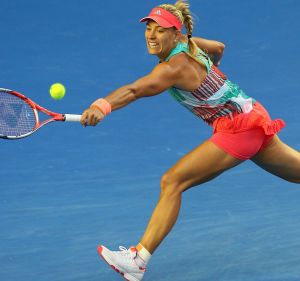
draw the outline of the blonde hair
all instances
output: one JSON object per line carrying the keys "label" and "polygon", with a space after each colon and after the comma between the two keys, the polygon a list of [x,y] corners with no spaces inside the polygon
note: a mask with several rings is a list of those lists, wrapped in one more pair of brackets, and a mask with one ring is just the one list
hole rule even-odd
{"label": "blonde hair", "polygon": [[192,39],[192,34],[194,25],[193,18],[190,11],[190,7],[189,3],[185,0],[177,0],[175,4],[174,5],[170,4],[162,4],[158,6],[165,10],[166,10],[176,16],[185,27],[186,31],[187,31],[188,43],[189,52],[192,57],[193,58],[198,61],[199,60],[195,57],[198,53],[198,48],[196,44]]}

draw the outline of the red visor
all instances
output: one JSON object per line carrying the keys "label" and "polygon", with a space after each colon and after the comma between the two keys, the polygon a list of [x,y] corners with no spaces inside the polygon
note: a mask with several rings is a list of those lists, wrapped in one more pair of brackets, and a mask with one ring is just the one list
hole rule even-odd
{"label": "red visor", "polygon": [[153,20],[162,27],[165,28],[175,27],[177,30],[181,30],[182,26],[182,24],[178,18],[176,16],[169,12],[159,7],[157,7],[153,9],[152,10],[148,16],[141,19],[140,22],[144,22],[149,20]]}

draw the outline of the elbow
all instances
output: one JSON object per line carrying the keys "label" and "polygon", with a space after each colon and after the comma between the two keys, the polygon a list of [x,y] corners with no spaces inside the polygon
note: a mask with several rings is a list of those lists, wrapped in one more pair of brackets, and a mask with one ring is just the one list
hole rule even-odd
{"label": "elbow", "polygon": [[215,51],[211,58],[213,63],[215,64],[213,65],[219,66],[224,52],[225,46],[226,45],[220,42],[218,42],[216,47],[215,50]]}
{"label": "elbow", "polygon": [[220,42],[218,44],[217,50],[217,54],[220,56],[222,56],[224,52],[225,46],[226,45]]}

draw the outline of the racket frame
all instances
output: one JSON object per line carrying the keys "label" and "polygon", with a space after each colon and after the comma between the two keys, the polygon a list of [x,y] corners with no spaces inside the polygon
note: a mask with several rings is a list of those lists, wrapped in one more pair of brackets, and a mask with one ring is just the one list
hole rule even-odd
{"label": "racket frame", "polygon": [[[51,111],[39,105],[33,101],[29,98],[22,94],[13,90],[2,88],[0,88],[0,91],[9,94],[13,95],[21,99],[29,105],[33,110],[36,123],[35,126],[32,131],[29,132],[25,134],[18,136],[6,136],[0,135],[0,138],[9,139],[18,139],[26,137],[32,134],[42,127],[43,126],[49,123],[54,121],[58,121],[79,122],[81,117],[81,115],[69,114],[62,114],[54,112]],[[39,118],[38,111],[40,111],[51,117],[41,122],[40,122]]]}

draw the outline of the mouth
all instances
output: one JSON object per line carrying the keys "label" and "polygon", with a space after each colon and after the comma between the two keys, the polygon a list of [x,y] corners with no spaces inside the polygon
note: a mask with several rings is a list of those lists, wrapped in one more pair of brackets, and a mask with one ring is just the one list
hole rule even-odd
{"label": "mouth", "polygon": [[148,45],[150,49],[154,49],[159,48],[159,44],[155,42],[152,42],[148,41]]}

